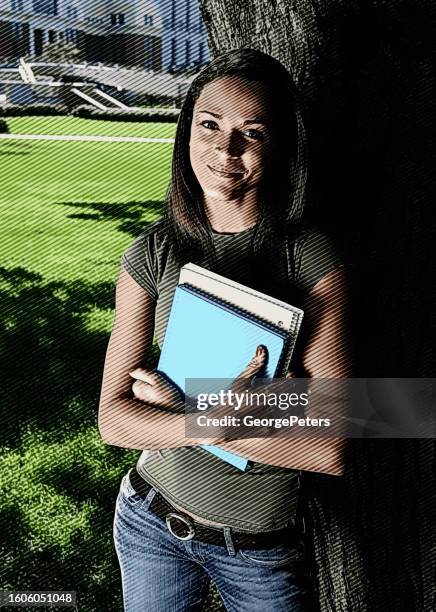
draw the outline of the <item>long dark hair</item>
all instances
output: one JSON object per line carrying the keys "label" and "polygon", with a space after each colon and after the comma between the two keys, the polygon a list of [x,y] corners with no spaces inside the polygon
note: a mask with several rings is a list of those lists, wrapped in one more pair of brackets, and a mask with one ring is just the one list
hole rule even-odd
{"label": "long dark hair", "polygon": [[176,255],[181,262],[192,261],[213,261],[213,249],[210,226],[206,217],[202,201],[202,190],[191,167],[189,149],[190,133],[194,106],[205,85],[223,76],[237,76],[256,83],[262,83],[270,94],[271,113],[273,120],[273,158],[271,168],[260,191],[260,219],[253,241],[254,252],[261,253],[266,245],[275,245],[291,230],[296,228],[302,217],[307,169],[306,140],[298,93],[290,74],[280,62],[269,55],[253,49],[243,48],[231,50],[219,56],[201,70],[191,84],[182,107],[177,126],[172,166],[172,174],[166,200],[166,220],[172,235]]}

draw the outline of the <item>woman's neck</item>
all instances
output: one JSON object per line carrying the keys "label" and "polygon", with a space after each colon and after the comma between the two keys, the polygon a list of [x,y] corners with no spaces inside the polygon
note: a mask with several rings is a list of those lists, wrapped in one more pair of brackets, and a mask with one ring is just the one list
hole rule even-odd
{"label": "woman's neck", "polygon": [[207,217],[213,230],[220,232],[240,232],[256,225],[259,215],[259,209],[258,204],[255,198],[243,200],[234,200],[230,201],[205,198],[204,204]]}

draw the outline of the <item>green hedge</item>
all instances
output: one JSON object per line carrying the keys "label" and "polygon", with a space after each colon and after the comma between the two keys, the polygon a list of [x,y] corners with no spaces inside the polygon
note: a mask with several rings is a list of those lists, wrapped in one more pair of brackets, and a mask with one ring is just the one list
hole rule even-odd
{"label": "green hedge", "polygon": [[59,104],[55,105],[39,104],[24,105],[11,104],[0,107],[0,117],[9,116],[43,116],[70,115],[82,118],[115,121],[148,122],[157,122],[176,123],[179,115],[179,109],[170,108],[166,109],[156,108],[148,108],[126,109],[112,108],[104,110],[100,110],[91,105],[80,105],[69,111],[67,106]]}
{"label": "green hedge", "polygon": [[27,116],[31,115],[40,116],[49,116],[64,115],[68,114],[68,109],[65,105],[55,104],[51,105],[47,104],[31,104],[27,105],[11,104],[0,107],[0,116]]}
{"label": "green hedge", "polygon": [[90,105],[80,105],[70,113],[74,116],[84,118],[104,120],[117,121],[148,122],[177,122],[180,110],[171,108],[167,109],[144,108],[132,109],[112,109],[100,110]]}
{"label": "green hedge", "polygon": [[8,125],[5,120],[1,119],[0,120],[0,133],[9,133],[9,130]]}

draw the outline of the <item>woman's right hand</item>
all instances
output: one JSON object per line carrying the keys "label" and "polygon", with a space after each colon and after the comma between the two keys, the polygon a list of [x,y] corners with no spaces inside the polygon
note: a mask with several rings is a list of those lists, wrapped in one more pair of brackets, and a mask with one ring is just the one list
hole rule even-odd
{"label": "woman's right hand", "polygon": [[[278,396],[281,392],[289,392],[290,387],[288,380],[295,377],[295,372],[288,372],[286,376],[281,378],[265,381],[252,387],[253,378],[259,375],[262,379],[262,371],[266,364],[268,356],[266,348],[259,344],[255,353],[247,366],[234,381],[229,389],[234,394],[238,394],[246,399],[240,404],[238,404],[237,415],[241,421],[245,415],[260,418],[268,417],[271,410],[275,412],[274,403],[271,405],[261,399],[263,396],[274,395]],[[226,440],[237,439],[240,437],[252,437],[252,431],[244,429],[231,427],[227,428],[223,427],[223,438]],[[212,410],[211,414],[214,418],[222,416],[231,416],[234,409],[234,403],[229,405],[222,405]],[[262,430],[264,435],[269,435],[269,429],[267,428]],[[262,428],[257,428],[256,432],[258,435]]]}
{"label": "woman's right hand", "polygon": [[260,373],[266,364],[267,358],[267,351],[265,347],[261,345],[258,345],[252,358],[246,367],[233,382],[231,389],[234,392],[242,392],[247,390],[247,385],[250,385],[254,377]]}
{"label": "woman's right hand", "polygon": [[[247,366],[234,381],[231,387],[231,390],[236,393],[240,393],[248,390],[254,377],[261,374],[262,370],[266,364],[267,358],[267,351],[265,347],[259,344],[253,357]],[[257,387],[256,391],[265,391],[272,386],[277,388],[277,382],[271,382],[261,387]],[[288,372],[285,377],[286,379],[295,378],[295,372]]]}

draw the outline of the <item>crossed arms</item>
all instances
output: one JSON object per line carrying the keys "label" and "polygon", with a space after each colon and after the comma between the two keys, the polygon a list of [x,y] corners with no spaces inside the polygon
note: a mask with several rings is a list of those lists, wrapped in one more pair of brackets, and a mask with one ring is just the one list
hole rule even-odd
{"label": "crossed arms", "polygon": [[[310,438],[255,438],[227,441],[187,438],[185,434],[185,418],[183,414],[167,412],[158,407],[161,397],[176,402],[174,391],[163,383],[159,376],[142,368],[153,342],[155,303],[125,270],[121,268],[116,291],[116,317],[106,356],[99,410],[99,429],[104,442],[116,446],[140,449],[159,449],[211,443],[255,461],[283,467],[340,475],[344,472],[345,439],[324,437]],[[303,356],[303,366],[308,378],[345,378],[351,375],[351,353],[347,331],[348,287],[347,273],[342,269],[337,269],[324,276],[310,292],[304,306],[308,337]],[[128,372],[139,371],[134,379]]]}

